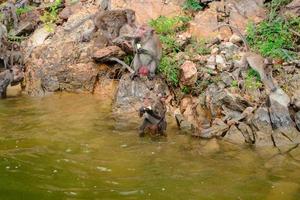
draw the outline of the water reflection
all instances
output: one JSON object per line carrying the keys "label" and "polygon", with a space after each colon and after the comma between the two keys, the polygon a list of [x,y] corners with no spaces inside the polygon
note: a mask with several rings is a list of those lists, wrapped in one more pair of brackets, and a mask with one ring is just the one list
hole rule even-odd
{"label": "water reflection", "polygon": [[111,104],[99,100],[95,97],[88,95],[58,94],[42,98],[29,98],[7,99],[0,102],[0,199],[127,199],[153,199],[157,200],[198,199],[300,199],[300,148],[285,148],[280,152],[273,148],[261,148],[237,147],[217,140],[203,141],[196,140],[179,133],[175,125],[168,126],[168,138],[159,140],[152,140],[148,138],[138,138],[136,130],[138,119],[131,119],[130,123],[124,122],[117,122],[111,114]]}

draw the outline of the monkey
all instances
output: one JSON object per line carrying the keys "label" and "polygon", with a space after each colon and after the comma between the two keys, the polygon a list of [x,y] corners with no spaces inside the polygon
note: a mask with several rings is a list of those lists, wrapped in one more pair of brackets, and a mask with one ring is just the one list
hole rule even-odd
{"label": "monkey", "polygon": [[10,66],[12,66],[16,64],[22,66],[24,63],[24,57],[21,51],[21,49],[19,45],[15,43],[13,43],[11,49],[9,53],[10,62]]}
{"label": "monkey", "polygon": [[18,18],[16,12],[16,8],[14,4],[15,3],[14,0],[8,0],[5,4],[5,6],[1,9],[0,9],[2,14],[4,15],[2,21],[3,19],[3,24],[7,26],[8,26],[12,19],[13,23],[14,29],[17,29],[18,23]]}
{"label": "monkey", "polygon": [[4,71],[0,73],[0,98],[6,98],[6,94],[7,88],[9,84],[13,86],[16,85],[22,81],[23,81],[24,77],[24,74],[22,70],[17,66],[13,66],[13,67]]}
{"label": "monkey", "polygon": [[0,24],[0,58],[3,62],[5,70],[6,69],[8,68],[8,64],[7,49],[8,44],[7,37],[7,30],[5,26],[1,23]]}
{"label": "monkey", "polygon": [[135,54],[131,65],[133,66],[134,72],[132,68],[122,61],[115,57],[105,58],[104,61],[114,61],[119,63],[129,70],[131,73],[131,80],[138,76],[147,76],[151,81],[155,75],[155,71],[159,64],[160,60],[162,56],[162,46],[157,35],[154,32],[154,30],[146,25],[141,25],[143,26],[138,27],[133,35],[127,35],[129,34],[122,35],[113,40],[113,43],[121,44],[125,40],[131,40],[134,51]]}
{"label": "monkey", "polygon": [[144,74],[140,72],[146,72],[148,71],[144,69],[148,67],[149,74],[148,72],[148,77],[150,80],[154,78],[156,69],[159,65],[162,55],[162,46],[160,41],[158,37],[155,33],[153,29],[146,25],[142,25],[137,29],[136,34],[139,37],[133,41],[133,43],[134,49],[136,53],[133,60],[133,65],[135,72],[135,73],[132,78],[134,79],[135,76],[139,74],[141,75]]}
{"label": "monkey", "polygon": [[153,29],[147,25],[140,25],[136,30],[133,36],[127,35],[122,35],[114,40],[112,41],[115,43],[119,43],[123,40],[131,40],[133,48],[135,55],[132,64],[135,72],[131,78],[133,79],[138,76],[147,74],[150,81],[154,78],[156,69],[158,66],[162,56],[162,46],[160,41],[158,37],[155,33]]}
{"label": "monkey", "polygon": [[95,27],[96,27],[96,31],[99,30],[103,32],[103,34],[107,39],[112,40],[118,37],[120,33],[120,29],[126,24],[128,24],[133,27],[135,27],[135,11],[131,9],[126,9],[124,10],[110,10],[100,11],[94,14],[88,16],[73,26],[71,27],[67,27],[63,28],[67,31],[70,31],[76,28],[82,24],[86,21],[90,19],[93,19]]}
{"label": "monkey", "polygon": [[150,134],[153,135],[161,135],[166,136],[165,132],[167,127],[167,123],[165,117],[166,111],[166,107],[165,102],[166,98],[165,94],[160,93],[162,94],[158,94],[158,98],[153,104],[153,100],[147,96],[146,95],[143,99],[143,105],[139,110],[139,117],[143,117],[144,115],[144,119],[142,124],[139,128],[139,136],[142,137],[145,135],[145,130],[150,130]]}

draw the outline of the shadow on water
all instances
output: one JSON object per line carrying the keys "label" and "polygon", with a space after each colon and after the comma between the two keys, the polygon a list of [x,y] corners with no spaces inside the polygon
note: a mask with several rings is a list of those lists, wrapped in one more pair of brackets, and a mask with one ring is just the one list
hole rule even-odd
{"label": "shadow on water", "polygon": [[204,141],[196,140],[179,132],[169,117],[168,137],[160,139],[141,138],[137,137],[138,118],[119,121],[112,116],[110,104],[90,95],[58,94],[41,98],[12,98],[0,101],[0,199],[99,199],[103,200],[122,199],[188,200],[211,199],[265,199],[269,200],[286,199],[300,199],[300,148],[288,149],[280,153],[275,148],[263,148],[251,149],[247,147],[239,147],[215,140]]}

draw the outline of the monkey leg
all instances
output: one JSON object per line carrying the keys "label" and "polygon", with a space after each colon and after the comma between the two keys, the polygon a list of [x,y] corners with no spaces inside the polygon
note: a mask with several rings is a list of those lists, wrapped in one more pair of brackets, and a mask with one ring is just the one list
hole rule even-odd
{"label": "monkey leg", "polygon": [[165,132],[167,127],[167,124],[165,120],[162,120],[158,125],[158,131],[160,135],[162,135],[167,136]]}
{"label": "monkey leg", "polygon": [[149,64],[149,72],[148,76],[149,80],[153,80],[153,79],[155,76],[156,66],[157,68],[156,63],[157,62],[153,61]]}
{"label": "monkey leg", "polygon": [[139,136],[142,137],[145,135],[145,129],[150,126],[151,126],[151,123],[146,119],[145,118],[142,124],[139,128]]}

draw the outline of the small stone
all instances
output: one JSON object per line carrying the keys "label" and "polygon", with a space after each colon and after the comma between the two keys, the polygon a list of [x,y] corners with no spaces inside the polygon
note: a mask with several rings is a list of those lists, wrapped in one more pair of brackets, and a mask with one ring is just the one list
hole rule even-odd
{"label": "small stone", "polygon": [[219,48],[213,48],[211,51],[211,55],[217,55],[219,52]]}
{"label": "small stone", "polygon": [[195,84],[197,80],[197,71],[196,64],[190,61],[187,61],[180,67],[181,71],[181,76],[180,80],[183,85],[190,86]]}
{"label": "small stone", "polygon": [[242,38],[238,35],[237,34],[233,34],[230,38],[229,41],[230,42],[234,44],[240,44],[242,42]]}
{"label": "small stone", "polygon": [[222,58],[224,57],[220,55],[216,55],[216,60],[217,66],[220,71],[224,70],[227,66],[226,67],[226,62],[224,58]]}
{"label": "small stone", "polygon": [[212,69],[216,69],[216,56],[215,55],[211,55],[207,60],[207,64],[206,67]]}

